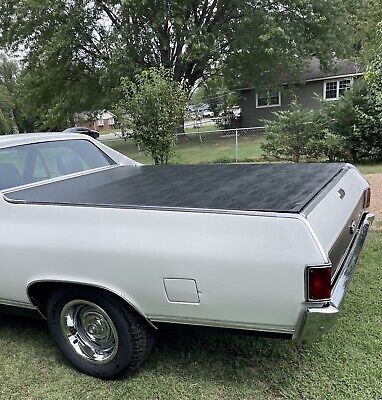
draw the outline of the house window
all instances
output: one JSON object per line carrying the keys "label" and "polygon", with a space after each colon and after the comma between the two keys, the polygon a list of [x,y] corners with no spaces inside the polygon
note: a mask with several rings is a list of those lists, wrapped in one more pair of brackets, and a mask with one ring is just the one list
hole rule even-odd
{"label": "house window", "polygon": [[274,107],[281,106],[281,93],[275,89],[269,89],[263,91],[256,94],[256,108]]}
{"label": "house window", "polygon": [[351,79],[349,78],[345,78],[347,79],[344,79],[329,81],[324,82],[324,98],[327,100],[338,100],[340,96],[342,96],[345,92],[349,88],[351,84]]}

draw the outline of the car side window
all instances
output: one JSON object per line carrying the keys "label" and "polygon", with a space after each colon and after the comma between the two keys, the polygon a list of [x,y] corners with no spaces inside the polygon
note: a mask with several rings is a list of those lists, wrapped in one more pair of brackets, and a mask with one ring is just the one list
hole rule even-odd
{"label": "car side window", "polygon": [[0,149],[0,190],[40,181],[52,178],[112,165],[116,163],[96,146],[88,140],[58,140],[53,141],[16,146],[11,148]]}
{"label": "car side window", "polygon": [[33,180],[38,181],[51,178],[52,177],[49,172],[46,164],[42,158],[41,154],[37,154],[33,171]]}
{"label": "car side window", "polygon": [[27,153],[26,148],[16,147],[14,148],[7,148],[0,150],[0,190],[11,187],[19,186],[23,184],[23,173],[26,163]]}
{"label": "car side window", "polygon": [[68,140],[66,141],[62,141],[48,142],[40,144],[35,144],[48,169],[49,173],[51,177],[56,177],[60,176],[115,164],[115,162],[111,159],[97,147],[87,140]]}

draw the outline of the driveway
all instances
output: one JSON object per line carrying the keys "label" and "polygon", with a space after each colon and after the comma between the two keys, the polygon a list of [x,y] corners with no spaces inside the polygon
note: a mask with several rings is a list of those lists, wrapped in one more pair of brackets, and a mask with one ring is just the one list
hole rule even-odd
{"label": "driveway", "polygon": [[376,215],[376,221],[375,228],[376,228],[382,225],[382,174],[372,174],[364,176],[369,182],[371,186],[372,194],[370,211]]}

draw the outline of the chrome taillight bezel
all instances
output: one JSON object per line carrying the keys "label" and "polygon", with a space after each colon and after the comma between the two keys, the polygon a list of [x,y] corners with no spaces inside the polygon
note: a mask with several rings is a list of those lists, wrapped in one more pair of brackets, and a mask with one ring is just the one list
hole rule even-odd
{"label": "chrome taillight bezel", "polygon": [[[318,303],[327,302],[331,300],[332,278],[332,263],[317,265],[310,265],[306,266],[305,273],[305,279],[306,285],[305,283],[306,300],[309,302],[314,302]],[[322,270],[326,275],[326,279],[328,279],[328,288],[330,288],[328,291],[328,296],[321,297],[313,296],[311,292],[311,271],[315,271],[317,270]]]}

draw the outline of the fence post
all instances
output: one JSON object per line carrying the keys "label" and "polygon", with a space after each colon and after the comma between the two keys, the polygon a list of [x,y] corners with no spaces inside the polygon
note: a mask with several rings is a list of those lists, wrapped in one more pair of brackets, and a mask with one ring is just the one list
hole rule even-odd
{"label": "fence post", "polygon": [[235,160],[237,164],[238,161],[238,129],[236,129],[235,132]]}

